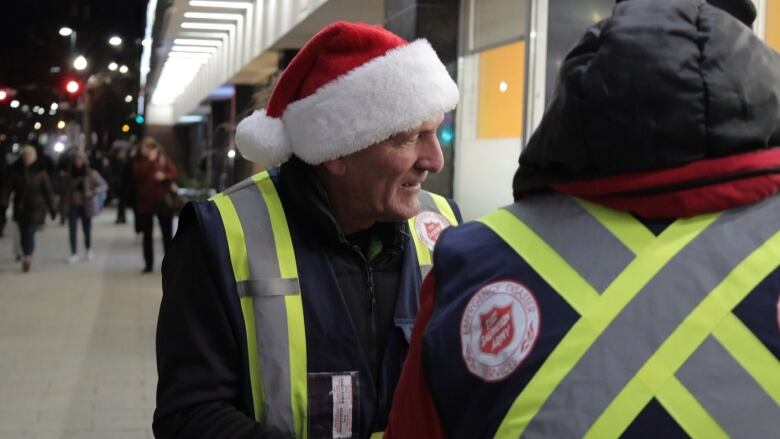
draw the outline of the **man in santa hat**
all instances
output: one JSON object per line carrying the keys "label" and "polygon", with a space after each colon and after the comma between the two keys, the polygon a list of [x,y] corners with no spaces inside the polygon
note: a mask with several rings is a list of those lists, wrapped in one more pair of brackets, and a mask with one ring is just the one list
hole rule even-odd
{"label": "man in santa hat", "polygon": [[321,30],[301,50],[281,76],[266,107],[240,122],[235,136],[242,155],[269,168],[207,201],[188,205],[181,215],[179,230],[163,266],[163,295],[157,332],[158,386],[154,431],[157,437],[368,437],[383,430],[417,310],[421,278],[430,269],[432,248],[441,231],[460,220],[454,202],[420,189],[428,174],[442,170],[443,158],[436,134],[444,113],[455,108],[459,90],[426,40],[408,42],[377,26],[338,22]]}

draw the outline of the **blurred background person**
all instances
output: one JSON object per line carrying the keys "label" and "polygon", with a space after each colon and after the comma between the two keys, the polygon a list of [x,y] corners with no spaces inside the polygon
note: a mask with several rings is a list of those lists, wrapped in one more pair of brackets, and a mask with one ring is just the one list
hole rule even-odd
{"label": "blurred background person", "polygon": [[153,246],[153,217],[157,217],[162,232],[164,251],[168,250],[172,237],[172,221],[173,215],[164,211],[163,206],[164,199],[171,190],[177,176],[177,169],[171,160],[167,158],[160,144],[154,138],[148,137],[142,141],[140,150],[136,158],[133,162],[133,170],[135,186],[136,208],[136,222],[143,235],[143,255],[145,263],[143,274],[152,272],[154,263]]}
{"label": "blurred background person", "polygon": [[91,168],[86,155],[81,152],[76,152],[64,179],[64,190],[60,207],[61,215],[68,218],[69,238],[71,255],[69,259],[70,264],[78,261],[77,244],[77,231],[78,221],[81,220],[84,237],[85,252],[82,260],[93,260],[93,253],[91,249],[91,218],[101,211],[108,187],[107,183],[98,172]]}
{"label": "blurred background person", "polygon": [[123,196],[126,204],[133,213],[133,226],[135,235],[137,239],[135,243],[140,243],[141,230],[138,218],[136,204],[136,188],[134,170],[135,161],[139,158],[139,146],[133,145],[128,151],[126,155],[127,156],[121,171],[121,176]]}
{"label": "blurred background person", "polygon": [[[6,158],[4,154],[0,154],[0,190],[5,187],[5,184],[8,177],[8,163],[6,162]],[[0,212],[2,212],[0,215],[0,238],[4,236],[4,231],[6,223],[6,214],[5,216],[6,207],[3,203],[0,207]]]}
{"label": "blurred background person", "polygon": [[127,165],[127,148],[120,146],[116,146],[113,150],[111,161],[111,173],[110,190],[112,194],[117,200],[117,214],[115,224],[126,224],[126,219],[127,197],[125,185],[126,180],[124,170]]}
{"label": "blurred background person", "polygon": [[36,149],[30,145],[25,145],[22,149],[20,158],[11,168],[0,199],[0,205],[7,206],[13,193],[13,219],[18,226],[22,251],[22,270],[27,273],[30,268],[35,245],[35,233],[39,226],[44,224],[47,210],[51,212],[52,218],[56,215],[50,181],[47,173],[38,161]]}

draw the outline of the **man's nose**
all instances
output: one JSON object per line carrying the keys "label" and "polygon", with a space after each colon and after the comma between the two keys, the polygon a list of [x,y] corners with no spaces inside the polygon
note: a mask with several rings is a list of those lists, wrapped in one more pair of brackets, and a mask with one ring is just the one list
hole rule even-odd
{"label": "man's nose", "polygon": [[435,132],[425,138],[420,144],[419,155],[416,167],[421,170],[427,171],[432,173],[436,173],[442,170],[444,166],[444,160],[438,137]]}

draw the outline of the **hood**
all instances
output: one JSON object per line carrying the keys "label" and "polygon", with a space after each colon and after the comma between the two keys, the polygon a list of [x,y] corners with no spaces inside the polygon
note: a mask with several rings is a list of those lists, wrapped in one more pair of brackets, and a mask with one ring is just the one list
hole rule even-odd
{"label": "hood", "polygon": [[522,154],[513,185],[516,198],[561,183],[589,180],[627,173],[658,170],[694,162],[780,146],[780,55],[760,41],[747,26],[723,10],[700,0],[633,0],[617,3],[611,17],[591,27],[564,60],[552,100],[541,122]]}

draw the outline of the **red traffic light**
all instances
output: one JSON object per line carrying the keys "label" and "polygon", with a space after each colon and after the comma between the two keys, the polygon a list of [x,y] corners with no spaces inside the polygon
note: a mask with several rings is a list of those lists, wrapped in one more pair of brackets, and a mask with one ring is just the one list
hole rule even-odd
{"label": "red traffic light", "polygon": [[75,80],[69,80],[66,84],[65,88],[66,90],[69,94],[73,95],[77,94],[80,90],[81,89],[81,85]]}
{"label": "red traffic light", "polygon": [[0,89],[0,102],[5,101],[8,96],[8,92],[5,90]]}

